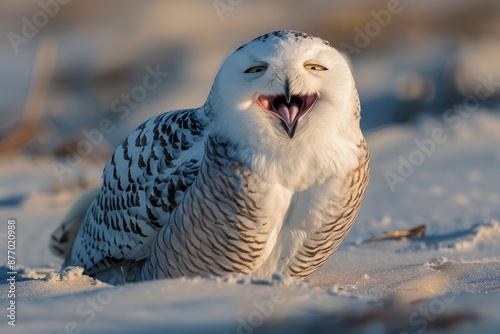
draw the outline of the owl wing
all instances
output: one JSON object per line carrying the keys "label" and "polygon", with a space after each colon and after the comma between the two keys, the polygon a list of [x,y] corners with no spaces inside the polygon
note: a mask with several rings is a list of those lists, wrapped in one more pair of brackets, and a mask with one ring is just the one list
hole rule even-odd
{"label": "owl wing", "polygon": [[165,225],[170,214],[178,204],[183,194],[192,184],[198,172],[205,136],[205,128],[210,123],[202,108],[191,110],[181,110],[164,113],[145,122],[130,135],[125,140],[116,150],[106,165],[103,174],[103,182],[99,193],[88,209],[81,227],[76,237],[65,264],[82,266],[87,274],[92,275],[121,263],[133,263],[149,256],[151,244],[161,227]]}
{"label": "owl wing", "polygon": [[[369,151],[365,140],[360,132],[361,139],[357,145],[360,153],[357,166],[347,174],[345,179],[336,186],[334,198],[330,198],[330,204],[325,206],[321,213],[321,219],[322,223],[309,230],[301,248],[288,264],[288,270],[291,275],[297,277],[308,277],[321,267],[333,254],[337,249],[345,238],[357,216],[369,181],[369,167],[370,160]],[[353,86],[352,96],[353,102],[353,115],[356,120],[360,119],[361,107],[358,92],[355,86]]]}
{"label": "owl wing", "polygon": [[336,195],[324,209],[321,213],[323,223],[316,226],[308,231],[302,247],[288,264],[288,271],[292,276],[305,278],[310,276],[324,264],[338,248],[346,236],[358,214],[369,180],[369,151],[363,138],[357,146],[364,153],[359,157],[358,166],[347,174],[346,178],[342,181],[336,191]]}

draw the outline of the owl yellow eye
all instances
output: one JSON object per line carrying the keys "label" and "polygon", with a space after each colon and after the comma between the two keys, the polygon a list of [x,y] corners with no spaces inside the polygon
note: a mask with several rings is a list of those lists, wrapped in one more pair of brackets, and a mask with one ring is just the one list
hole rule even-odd
{"label": "owl yellow eye", "polygon": [[322,71],[327,70],[327,68],[321,65],[317,64],[306,64],[305,63],[304,68],[317,71]]}
{"label": "owl yellow eye", "polygon": [[267,66],[266,66],[260,65],[262,66],[256,66],[248,68],[245,72],[246,73],[256,73],[265,71],[267,68]]}

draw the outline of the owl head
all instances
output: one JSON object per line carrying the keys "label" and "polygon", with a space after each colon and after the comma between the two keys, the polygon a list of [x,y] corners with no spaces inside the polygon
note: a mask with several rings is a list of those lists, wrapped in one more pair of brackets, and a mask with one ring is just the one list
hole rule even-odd
{"label": "owl head", "polygon": [[326,40],[301,32],[285,30],[271,32],[256,38],[240,47],[225,60],[218,73],[209,98],[214,108],[216,117],[216,127],[236,140],[245,141],[249,144],[272,146],[294,145],[317,138],[327,140],[333,136],[350,136],[350,132],[359,133],[359,106],[357,106],[357,94],[349,63],[346,57],[332,47]]}

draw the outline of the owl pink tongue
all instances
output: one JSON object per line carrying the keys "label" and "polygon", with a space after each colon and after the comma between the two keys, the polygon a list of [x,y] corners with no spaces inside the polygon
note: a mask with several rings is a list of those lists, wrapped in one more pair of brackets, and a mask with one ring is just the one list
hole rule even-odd
{"label": "owl pink tongue", "polygon": [[277,110],[278,113],[286,124],[288,128],[292,128],[292,127],[296,120],[297,116],[299,112],[299,108],[297,104],[293,103],[290,107],[287,107],[284,103],[280,105],[279,106]]}

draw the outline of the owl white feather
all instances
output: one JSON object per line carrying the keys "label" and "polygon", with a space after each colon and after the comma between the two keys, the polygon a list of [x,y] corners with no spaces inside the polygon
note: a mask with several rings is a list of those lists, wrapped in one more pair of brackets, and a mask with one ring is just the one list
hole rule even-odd
{"label": "owl white feather", "polygon": [[210,94],[202,107],[168,112],[148,120],[132,133],[116,150],[104,169],[102,188],[91,191],[75,205],[52,237],[51,250],[66,258],[64,264],[83,267],[86,273],[106,282],[129,281],[239,273],[267,279],[277,272],[301,278],[309,277],[330,258],[345,237],[357,215],[369,178],[369,153],[359,126],[360,114],[359,99],[348,60],[322,39],[298,31],[275,31],[259,37],[240,47],[226,59],[216,77]]}

